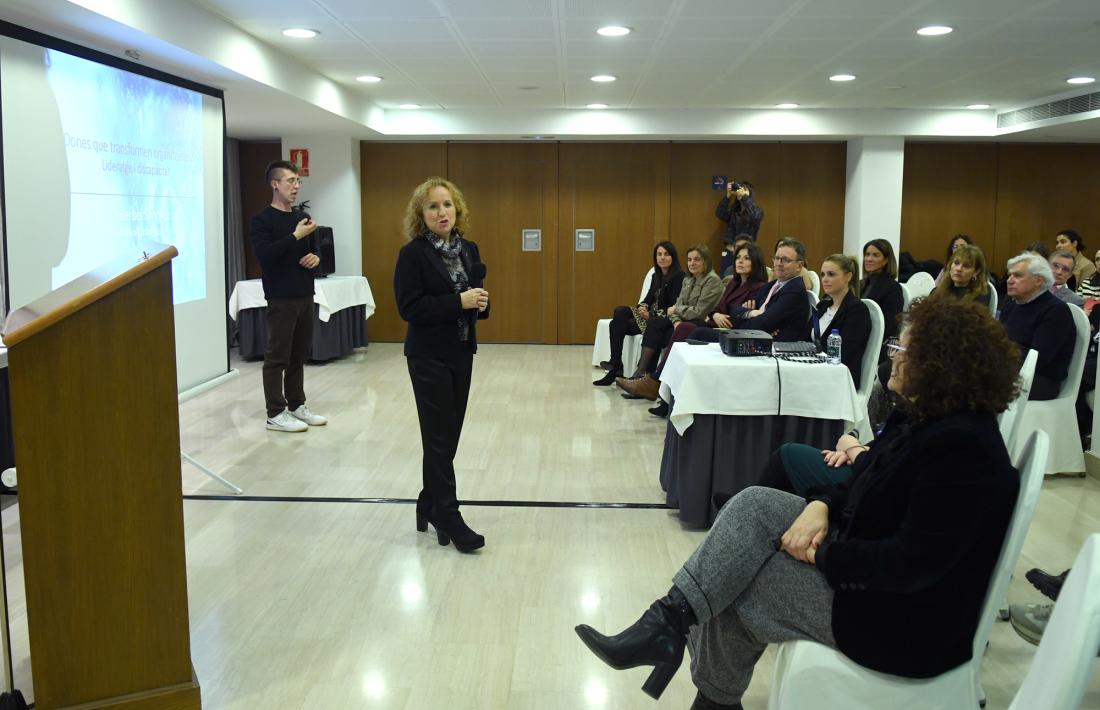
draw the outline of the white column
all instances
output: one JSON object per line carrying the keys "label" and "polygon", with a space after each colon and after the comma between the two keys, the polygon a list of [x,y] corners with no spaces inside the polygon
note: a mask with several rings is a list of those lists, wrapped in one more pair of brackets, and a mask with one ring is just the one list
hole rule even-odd
{"label": "white column", "polygon": [[360,155],[359,140],[345,136],[292,135],[282,137],[282,157],[289,160],[291,148],[304,148],[309,150],[309,176],[304,178],[304,184],[298,200],[310,200],[309,211],[318,224],[333,228],[336,275],[362,275],[362,257]]}
{"label": "white column", "polygon": [[894,248],[895,254],[899,254],[904,154],[904,137],[861,137],[847,140],[847,172],[844,231],[844,252],[851,255],[861,255],[863,246],[869,240],[879,238],[888,240]]}

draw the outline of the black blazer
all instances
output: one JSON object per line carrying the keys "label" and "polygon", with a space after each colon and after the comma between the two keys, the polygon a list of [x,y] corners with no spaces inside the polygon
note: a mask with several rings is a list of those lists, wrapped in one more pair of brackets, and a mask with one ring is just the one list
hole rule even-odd
{"label": "black blazer", "polygon": [[877,671],[914,678],[934,677],[971,659],[973,640],[990,580],[1002,546],[1019,489],[1019,474],[1012,466],[993,414],[966,413],[912,425],[901,410],[891,414],[882,433],[853,465],[854,475],[842,484],[810,490],[808,500],[823,500],[828,506],[831,525],[839,534],[819,547],[814,561],[834,590],[832,629],[839,650],[858,663]]}
{"label": "black blazer", "polygon": [[875,301],[882,311],[884,318],[884,339],[897,336],[899,330],[898,315],[902,312],[903,302],[903,295],[901,285],[884,270],[867,277],[861,287],[861,298]]}
{"label": "black blazer", "polygon": [[[400,250],[394,276],[394,286],[397,306],[400,316],[408,323],[404,351],[405,356],[445,358],[456,355],[466,349],[477,352],[476,320],[488,318],[490,310],[462,309],[460,297],[453,289],[453,282],[440,255],[424,237],[418,237],[413,239]],[[473,264],[480,263],[479,249],[473,241],[465,240],[465,249],[460,253],[467,275],[471,273]],[[458,318],[465,318],[469,326],[469,341],[459,341]],[[483,287],[483,281],[471,281],[471,287]]]}
{"label": "black blazer", "polygon": [[819,320],[832,304],[831,298],[827,297],[819,302],[811,316],[810,333],[809,339],[817,344],[819,351],[824,351],[828,337],[833,329],[837,329],[842,339],[841,362],[849,369],[856,389],[860,387],[862,359],[871,334],[871,322],[869,309],[857,296],[850,294],[845,297],[825,332],[819,332]]}
{"label": "black blazer", "polygon": [[[801,276],[789,280],[773,297],[764,313],[756,317],[742,320],[736,327],[743,329],[756,329],[772,334],[775,341],[798,342],[806,338],[810,312],[808,295]],[[755,302],[757,309],[763,304],[776,281],[773,280],[762,286],[756,295]],[[739,306],[730,313],[731,318],[735,320],[742,319],[749,309]]]}
{"label": "black blazer", "polygon": [[677,302],[686,274],[681,270],[668,275],[663,280],[658,269],[651,277],[649,289],[643,301],[648,305],[651,312],[658,310],[666,310]]}

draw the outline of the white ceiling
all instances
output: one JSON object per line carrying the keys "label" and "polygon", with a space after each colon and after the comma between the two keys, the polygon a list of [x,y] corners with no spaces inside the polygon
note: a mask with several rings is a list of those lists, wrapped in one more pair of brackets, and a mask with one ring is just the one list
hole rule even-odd
{"label": "white ceiling", "polygon": [[[199,4],[332,79],[360,91],[384,109],[411,102],[434,108],[581,108],[594,101],[625,109],[693,109],[768,108],[791,100],[806,108],[842,109],[885,108],[959,108],[971,103],[988,103],[1003,110],[1066,91],[1065,78],[1079,74],[1100,75],[1100,0],[196,0]],[[635,29],[627,38],[602,38],[594,30],[603,24],[622,24]],[[928,24],[951,24],[956,32],[942,37],[918,37],[914,30]],[[308,27],[322,32],[313,40],[291,40],[280,33],[290,26]],[[383,75],[385,82],[368,86],[353,81],[356,74]],[[857,74],[858,80],[847,84],[828,82],[827,76],[841,72]],[[594,84],[589,76],[606,72],[620,77],[614,84]]]}

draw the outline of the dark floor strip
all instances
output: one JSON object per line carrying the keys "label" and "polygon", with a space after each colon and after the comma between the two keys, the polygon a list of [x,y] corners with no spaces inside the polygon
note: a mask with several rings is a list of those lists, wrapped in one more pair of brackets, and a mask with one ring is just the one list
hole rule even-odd
{"label": "dark floor strip", "polygon": [[[417,499],[405,498],[373,498],[319,497],[235,495],[183,495],[184,500],[267,502],[386,504],[415,504]],[[629,509],[669,509],[667,505],[658,503],[588,502],[550,501],[475,500],[461,500],[460,504],[466,506],[501,507],[562,508]]]}

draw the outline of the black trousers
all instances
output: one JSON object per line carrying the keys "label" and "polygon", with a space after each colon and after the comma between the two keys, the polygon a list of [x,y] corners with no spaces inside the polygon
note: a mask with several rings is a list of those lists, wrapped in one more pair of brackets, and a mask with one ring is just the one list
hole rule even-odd
{"label": "black trousers", "polygon": [[421,513],[453,511],[458,509],[456,483],[453,461],[457,451],[467,405],[472,371],[473,353],[468,351],[456,356],[447,358],[407,357],[407,363],[418,413],[423,452],[422,489],[418,497],[417,511]]}
{"label": "black trousers", "polygon": [[314,310],[313,296],[306,296],[301,298],[269,299],[266,312],[267,348],[264,355],[263,384],[268,418],[273,417],[288,408],[292,411],[305,403],[304,382],[304,365],[311,351]]}
{"label": "black trousers", "polygon": [[624,340],[628,335],[637,335],[641,332],[630,308],[625,306],[617,306],[614,311],[609,327],[610,351],[610,361],[620,372],[623,368],[622,356]]}

